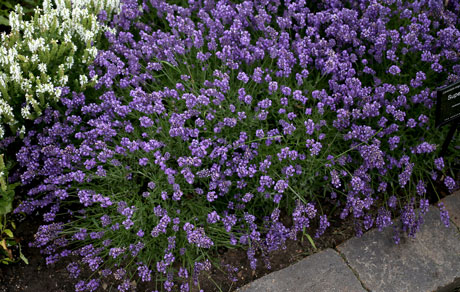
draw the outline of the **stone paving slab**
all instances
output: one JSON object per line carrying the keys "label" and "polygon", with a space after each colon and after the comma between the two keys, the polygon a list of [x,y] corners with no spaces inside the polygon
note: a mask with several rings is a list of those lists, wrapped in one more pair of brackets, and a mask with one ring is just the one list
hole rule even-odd
{"label": "stone paving slab", "polygon": [[455,223],[458,228],[460,228],[460,190],[452,194],[441,200],[444,204],[445,205],[450,217],[451,221]]}
{"label": "stone paving slab", "polygon": [[238,292],[286,292],[290,291],[295,292],[306,292],[310,291],[314,292],[323,291],[358,292],[365,291],[356,277],[346,264],[341,256],[335,250],[327,249],[318,253],[312,255],[304,259],[299,262],[284,269],[267,275],[239,289]]}
{"label": "stone paving slab", "polygon": [[425,216],[425,222],[421,227],[415,239],[403,237],[399,246],[393,243],[393,228],[388,228],[382,232],[372,230],[366,233],[360,238],[352,238],[336,248],[345,258],[350,266],[357,274],[364,287],[371,291],[408,291],[420,292],[429,291],[445,291],[445,289],[451,289],[460,283],[460,234],[453,224],[447,229],[440,220],[439,210],[431,206],[429,211]]}

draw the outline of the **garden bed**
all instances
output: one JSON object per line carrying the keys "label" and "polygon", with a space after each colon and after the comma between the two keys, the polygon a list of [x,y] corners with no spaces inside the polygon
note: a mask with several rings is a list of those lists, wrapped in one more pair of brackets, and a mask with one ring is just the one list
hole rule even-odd
{"label": "garden bed", "polygon": [[[0,149],[5,153],[0,155],[0,216],[29,216],[17,227],[6,219],[0,228],[1,260],[6,263],[18,256],[30,266],[20,265],[5,269],[5,289],[73,289],[77,291],[115,290],[218,291],[214,283],[229,291],[273,270],[282,268],[317,250],[335,246],[352,235],[393,226],[396,245],[402,233],[415,237],[429,206],[458,187],[458,135],[440,158],[439,147],[448,134],[448,127],[436,127],[439,87],[460,81],[460,4],[441,0],[400,1],[396,0],[248,1],[83,0],[46,2],[29,22],[19,7],[10,17],[11,32],[1,35],[0,65],[5,74],[0,75]],[[440,203],[442,223],[449,225],[448,213]]]}
{"label": "garden bed", "polygon": [[[328,248],[334,248],[355,235],[352,218],[344,221],[340,220],[338,213],[331,217],[331,228],[322,236],[314,241],[314,248],[307,237],[300,235],[298,241],[288,240],[284,249],[276,251],[270,256],[271,270],[260,264],[255,271],[249,268],[250,264],[245,251],[240,249],[221,250],[215,255],[218,261],[238,268],[239,272],[231,273],[223,272],[214,267],[209,273],[203,274],[200,278],[200,288],[208,292],[226,291],[231,292],[267,274],[287,267],[312,254]],[[70,259],[46,266],[45,258],[40,254],[39,249],[28,247],[27,243],[33,241],[36,230],[43,223],[41,216],[24,218],[16,215],[15,221],[19,221],[15,239],[23,245],[22,250],[29,263],[20,262],[9,266],[0,266],[0,292],[44,291],[55,292],[73,292],[77,281],[68,277],[66,266],[73,260]],[[450,193],[440,182],[437,186],[437,191],[443,198]],[[152,285],[140,283],[137,291],[149,291],[153,289]],[[98,291],[111,291],[114,287],[110,286],[109,282],[105,282]],[[434,199],[433,204],[436,203],[436,195],[433,189],[428,189],[428,196]],[[457,172],[457,180],[460,180],[460,172]],[[89,276],[90,271],[84,271]],[[311,233],[312,229],[306,231]],[[460,291],[460,287],[455,291]],[[290,218],[286,217],[284,221]]]}
{"label": "garden bed", "polygon": [[[325,232],[324,236],[314,241],[315,249],[306,237],[297,241],[287,240],[285,249],[274,252],[270,257],[271,269],[267,269],[264,265],[259,265],[255,272],[249,268],[249,262],[245,251],[241,249],[223,250],[217,255],[218,261],[239,268],[239,271],[230,275],[215,268],[200,277],[200,284],[202,289],[207,292],[228,291],[234,291],[250,282],[267,274],[284,268],[311,254],[327,248],[333,248],[348,239],[354,236],[354,230],[350,220],[344,221],[331,220],[332,228]],[[7,266],[0,266],[0,292],[44,291],[55,292],[73,292],[76,280],[69,278],[66,267],[71,261],[70,259],[46,266],[45,258],[40,254],[39,249],[28,247],[27,243],[33,241],[36,230],[42,223],[42,217],[28,217],[26,221],[19,222],[16,233],[17,239],[22,245],[22,252],[28,260],[29,264],[21,262]],[[141,284],[138,291],[151,291],[151,284]],[[109,281],[97,291],[109,291],[115,287],[109,287]],[[218,282],[219,288],[215,287]]]}

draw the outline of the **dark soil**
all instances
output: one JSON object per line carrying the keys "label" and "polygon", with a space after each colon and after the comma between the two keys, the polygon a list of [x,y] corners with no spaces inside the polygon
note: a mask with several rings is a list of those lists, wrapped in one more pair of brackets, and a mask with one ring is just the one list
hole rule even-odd
{"label": "dark soil", "polygon": [[67,262],[59,262],[55,264],[47,266],[44,258],[40,253],[39,249],[35,248],[30,248],[27,243],[32,241],[37,230],[42,221],[38,218],[30,217],[25,221],[19,223],[15,234],[20,241],[22,248],[22,252],[29,261],[28,266],[23,262],[7,265],[0,265],[0,292],[51,292],[61,292],[74,291],[74,286],[76,281],[68,277],[68,273],[66,269]]}
{"label": "dark soil", "polygon": [[[220,258],[222,263],[231,265],[238,268],[239,272],[235,275],[237,280],[236,282],[232,282],[226,274],[214,268],[208,275],[213,281],[209,280],[206,281],[206,276],[202,276],[201,287],[205,292],[229,291],[233,291],[269,273],[285,268],[316,252],[329,248],[333,248],[355,235],[353,219],[349,218],[340,222],[331,222],[331,225],[324,235],[317,239],[312,238],[317,249],[315,250],[307,238],[299,234],[297,241],[287,240],[285,249],[273,252],[269,257],[270,261],[271,269],[267,269],[263,262],[262,258],[258,258],[258,264],[257,268],[254,272],[250,267],[249,261],[244,250],[236,249],[226,251]],[[306,230],[310,235],[314,233],[314,229]],[[219,287],[215,284],[218,283]]]}
{"label": "dark soil", "polygon": [[[285,249],[274,252],[270,257],[271,270],[266,268],[262,259],[258,259],[258,266],[255,272],[251,270],[245,251],[240,249],[230,249],[219,254],[218,259],[222,264],[228,264],[239,269],[235,276],[238,281],[232,282],[226,273],[214,268],[208,273],[200,275],[200,288],[206,292],[221,291],[233,291],[246,284],[271,272],[282,269],[315,252],[328,248],[333,248],[354,235],[353,224],[349,219],[339,223],[331,221],[331,226],[322,237],[313,240],[318,250],[315,250],[306,237],[302,241],[300,233],[297,241],[288,240]],[[66,267],[71,260],[63,260],[51,265],[46,265],[45,259],[37,248],[28,247],[27,243],[33,241],[33,236],[41,222],[39,218],[31,218],[18,224],[16,235],[22,243],[22,251],[28,260],[29,266],[22,262],[5,266],[0,266],[0,292],[39,292],[43,291],[50,292],[67,292],[74,291],[74,286],[77,281],[68,277]],[[99,291],[114,291],[118,283],[107,281]],[[142,292],[152,290],[153,286],[140,283],[137,290]],[[309,234],[314,234],[314,230],[307,230]]]}

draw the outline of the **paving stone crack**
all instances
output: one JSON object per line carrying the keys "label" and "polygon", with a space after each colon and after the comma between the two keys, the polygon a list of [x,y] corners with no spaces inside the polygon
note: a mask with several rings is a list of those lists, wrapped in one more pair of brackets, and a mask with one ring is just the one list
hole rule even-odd
{"label": "paving stone crack", "polygon": [[335,247],[334,249],[341,257],[347,266],[352,272],[355,276],[363,288],[364,289],[369,292],[371,292],[371,290],[367,288],[360,278],[358,272],[354,269],[351,266],[346,258],[344,254],[343,254]]}

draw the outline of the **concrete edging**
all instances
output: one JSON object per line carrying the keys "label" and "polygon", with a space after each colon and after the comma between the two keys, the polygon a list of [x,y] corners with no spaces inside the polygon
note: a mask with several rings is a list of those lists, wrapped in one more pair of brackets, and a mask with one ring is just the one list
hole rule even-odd
{"label": "concrete edging", "polygon": [[256,280],[237,290],[238,292],[305,291],[410,291],[418,292],[429,291],[445,292],[460,286],[460,190],[442,200],[448,210],[452,224],[447,229],[441,222],[438,208],[430,206],[429,211],[424,218],[424,223],[413,239],[403,235],[400,244],[395,245],[393,241],[393,228],[389,227],[382,232],[372,229],[359,238],[352,238],[333,249],[328,249],[309,256],[295,264],[279,271],[274,272]]}

